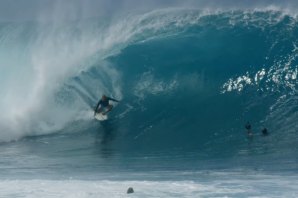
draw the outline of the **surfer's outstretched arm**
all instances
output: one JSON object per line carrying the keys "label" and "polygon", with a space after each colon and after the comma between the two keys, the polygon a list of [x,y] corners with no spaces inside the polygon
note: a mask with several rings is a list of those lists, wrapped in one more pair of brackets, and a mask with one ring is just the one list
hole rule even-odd
{"label": "surfer's outstretched arm", "polygon": [[109,97],[108,99],[116,102],[120,102],[117,100]]}

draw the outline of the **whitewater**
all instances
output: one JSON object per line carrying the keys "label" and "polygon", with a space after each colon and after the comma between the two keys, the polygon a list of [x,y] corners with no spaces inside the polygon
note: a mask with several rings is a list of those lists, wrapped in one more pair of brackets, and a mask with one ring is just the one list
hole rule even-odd
{"label": "whitewater", "polygon": [[[90,17],[79,20],[0,22],[0,152],[0,197],[239,197],[298,197],[298,134],[297,114],[298,64],[298,20],[295,14],[275,7],[263,9],[242,9],[161,8],[143,12],[127,13],[118,18]],[[95,121],[93,111],[102,93],[119,100],[105,122]],[[247,122],[251,122],[253,136],[248,138],[245,126]],[[133,187],[136,193],[126,194],[127,187]],[[265,127],[270,135],[264,136],[261,132]]]}

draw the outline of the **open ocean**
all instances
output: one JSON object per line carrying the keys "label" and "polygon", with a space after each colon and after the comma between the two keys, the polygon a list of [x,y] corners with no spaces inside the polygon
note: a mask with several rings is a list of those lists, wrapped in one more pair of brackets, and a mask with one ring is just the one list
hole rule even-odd
{"label": "open ocean", "polygon": [[[45,197],[91,198],[96,197],[137,197],[141,198],[152,197],[277,197],[296,198],[298,194],[298,23],[298,17],[281,9],[257,9],[209,10],[193,8],[164,8],[136,14],[131,13],[115,20],[92,17],[80,20],[62,21],[58,23],[30,21],[0,23],[0,145],[0,197]],[[93,110],[102,94],[121,100],[109,115],[109,120],[100,123],[93,118]],[[247,122],[251,122],[253,137],[247,137],[245,126]],[[260,131],[266,127],[270,135],[264,137]],[[133,187],[136,193],[126,194],[127,187]]]}

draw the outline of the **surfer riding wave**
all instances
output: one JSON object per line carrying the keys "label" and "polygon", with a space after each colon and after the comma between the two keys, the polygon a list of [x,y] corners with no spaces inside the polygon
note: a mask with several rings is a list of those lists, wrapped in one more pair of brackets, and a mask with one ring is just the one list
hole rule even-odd
{"label": "surfer riding wave", "polygon": [[[102,96],[97,105],[94,112],[95,114],[98,113],[103,113],[101,114],[105,115],[112,110],[113,106],[113,105],[109,103],[110,99],[112,101],[119,102],[119,101],[110,97],[105,96],[107,95],[102,95]],[[107,110],[104,112],[102,111]]]}

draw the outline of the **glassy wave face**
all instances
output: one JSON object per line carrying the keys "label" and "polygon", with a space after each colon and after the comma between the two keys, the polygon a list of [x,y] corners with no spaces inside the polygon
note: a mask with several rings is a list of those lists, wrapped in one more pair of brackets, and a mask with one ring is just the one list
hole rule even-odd
{"label": "glassy wave face", "polygon": [[[297,82],[298,26],[296,17],[277,11],[247,11],[207,12],[199,10],[188,10],[167,9],[136,16],[130,16],[116,21],[106,22],[90,19],[79,21],[43,24],[31,23],[1,23],[0,28],[0,79],[1,141],[9,141],[30,136],[67,133],[113,133],[117,140],[117,150],[124,152],[141,150],[152,152],[165,149],[176,150],[201,151],[207,156],[259,155],[264,153],[291,157],[298,152],[297,121]],[[109,120],[104,123],[97,123],[93,118],[93,110],[102,93],[121,100],[110,114]],[[252,126],[254,145],[252,150],[247,150],[246,130],[244,126],[246,122],[250,122]],[[261,137],[262,128],[268,128],[269,137]]]}

